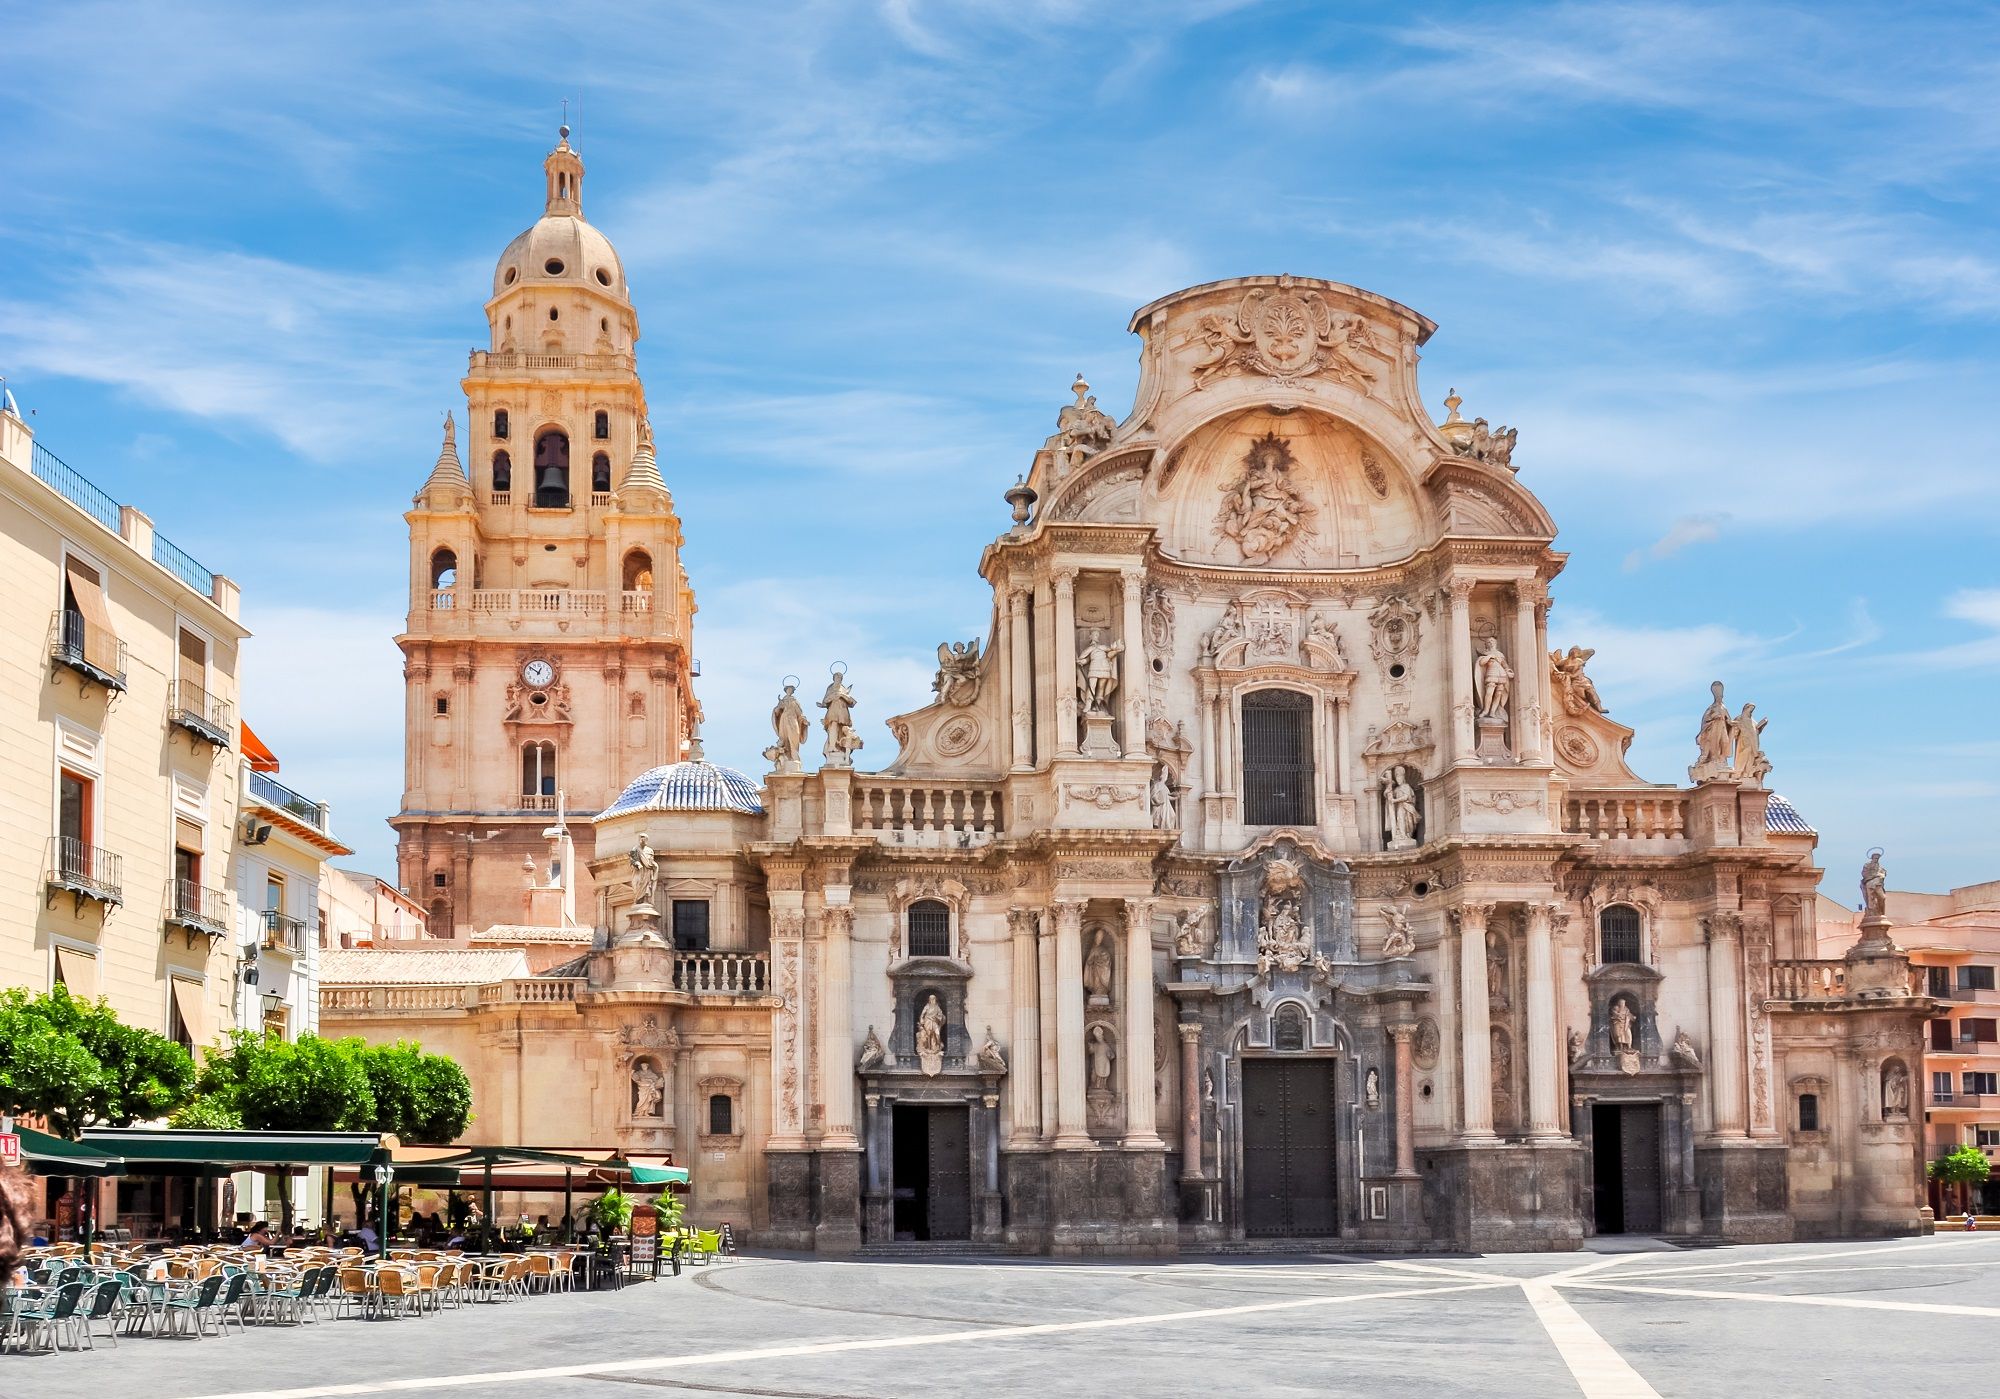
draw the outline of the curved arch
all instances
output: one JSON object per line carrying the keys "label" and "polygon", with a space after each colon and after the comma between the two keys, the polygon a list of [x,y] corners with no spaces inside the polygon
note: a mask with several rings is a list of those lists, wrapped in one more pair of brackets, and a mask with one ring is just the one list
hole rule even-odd
{"label": "curved arch", "polygon": [[433,590],[441,590],[455,587],[457,580],[458,564],[455,551],[448,547],[439,547],[433,551],[430,561],[430,585]]}
{"label": "curved arch", "polygon": [[610,458],[607,452],[599,451],[592,455],[591,492],[600,494],[610,492],[612,488],[612,472]]}
{"label": "curved arch", "polygon": [[642,548],[634,548],[627,551],[622,562],[621,574],[623,590],[628,593],[639,592],[651,592],[654,587],[653,561],[649,552]]}
{"label": "curved arch", "polygon": [[566,430],[556,425],[549,425],[537,430],[534,438],[533,503],[538,508],[566,509],[570,503],[570,442]]}
{"label": "curved arch", "polygon": [[491,465],[490,488],[493,492],[511,492],[511,455],[506,449],[499,449],[494,452]]}

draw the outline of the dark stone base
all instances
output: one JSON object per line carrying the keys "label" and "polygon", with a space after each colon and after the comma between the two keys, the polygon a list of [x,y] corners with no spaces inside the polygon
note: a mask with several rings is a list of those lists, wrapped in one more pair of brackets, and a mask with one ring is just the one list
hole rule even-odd
{"label": "dark stone base", "polygon": [[1124,1255],[1171,1256],[1179,1251],[1177,1197],[1167,1175],[1166,1156],[1163,1150],[1108,1149],[1049,1152],[1047,1158],[1049,1221],[1046,1250],[1057,1256]]}
{"label": "dark stone base", "polygon": [[1004,1214],[1003,1241],[1010,1251],[1034,1254],[1046,1252],[1049,1242],[1050,1216],[1049,1151],[1038,1149],[1004,1151],[1001,1156],[1001,1182]]}
{"label": "dark stone base", "polygon": [[1422,1178],[1418,1237],[1469,1251],[1562,1251],[1580,1248],[1585,1229],[1580,1209],[1583,1154],[1574,1142],[1562,1140],[1546,1143],[1503,1143],[1418,1150],[1418,1165]]}
{"label": "dark stone base", "polygon": [[858,1148],[844,1151],[823,1151],[815,1154],[814,1178],[816,1206],[813,1228],[813,1246],[818,1253],[834,1255],[855,1253],[862,1245],[861,1208],[861,1154]]}
{"label": "dark stone base", "polygon": [[781,1249],[810,1250],[815,1244],[816,1170],[815,1154],[808,1151],[767,1150],[765,1155],[767,1190],[768,1224],[757,1241],[761,1246]]}
{"label": "dark stone base", "polygon": [[1783,1142],[1740,1141],[1696,1146],[1696,1178],[1699,1183],[1702,1237],[1734,1243],[1786,1242],[1794,1238],[1794,1226],[1788,1210],[1788,1150]]}

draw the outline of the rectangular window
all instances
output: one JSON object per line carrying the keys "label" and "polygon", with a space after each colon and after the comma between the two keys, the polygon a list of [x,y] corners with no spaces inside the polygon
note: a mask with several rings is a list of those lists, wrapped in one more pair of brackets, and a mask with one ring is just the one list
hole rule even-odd
{"label": "rectangular window", "polygon": [[1952,984],[1951,977],[1951,969],[1947,967],[1931,967],[1926,969],[1927,979],[1927,991],[1930,996],[1937,998],[1944,998],[1949,996]]}
{"label": "rectangular window", "polygon": [[1992,1018],[1982,1018],[1976,1017],[1959,1020],[1959,1040],[1960,1044],[1994,1042],[2000,1035],[1996,1033],[1996,1020]]}
{"label": "rectangular window", "polygon": [[1995,968],[1991,965],[1964,965],[1957,968],[1957,985],[1960,990],[1995,990]]}
{"label": "rectangular window", "polygon": [[709,926],[710,906],[707,900],[673,899],[671,905],[671,924],[673,945],[677,951],[706,951],[709,946]]}
{"label": "rectangular window", "polygon": [[58,818],[58,857],[64,877],[75,880],[87,879],[92,873],[94,837],[94,781],[67,769],[59,771]]}
{"label": "rectangular window", "polygon": [[264,909],[283,913],[285,907],[285,881],[281,875],[267,872]]}
{"label": "rectangular window", "polygon": [[206,714],[206,691],[207,643],[203,638],[183,627],[179,632],[177,677],[181,690],[180,707],[184,710],[200,714]]}
{"label": "rectangular window", "polygon": [[1814,1093],[1802,1093],[1798,1101],[1798,1109],[1799,1131],[1804,1132],[1817,1132],[1820,1128],[1818,1095]]}
{"label": "rectangular window", "polygon": [[1975,1144],[1983,1149],[2000,1148],[2000,1126],[1979,1125],[1975,1129]]}
{"label": "rectangular window", "polygon": [[1968,1094],[1992,1095],[2000,1092],[2000,1074],[1990,1071],[1968,1071],[1961,1074],[1962,1090]]}
{"label": "rectangular window", "polygon": [[1953,1080],[1950,1071],[1933,1071],[1931,1075],[1931,1095],[1933,1102],[1949,1102],[1953,1096]]}
{"label": "rectangular window", "polygon": [[1310,697],[1292,690],[1258,690],[1245,695],[1241,704],[1244,820],[1249,825],[1311,825],[1315,819],[1313,793],[1314,766],[1311,727],[1313,703]]}
{"label": "rectangular window", "polygon": [[1951,1021],[1947,1019],[1934,1019],[1929,1022],[1931,1049],[1941,1051],[1949,1051],[1953,1046],[1953,1029]]}

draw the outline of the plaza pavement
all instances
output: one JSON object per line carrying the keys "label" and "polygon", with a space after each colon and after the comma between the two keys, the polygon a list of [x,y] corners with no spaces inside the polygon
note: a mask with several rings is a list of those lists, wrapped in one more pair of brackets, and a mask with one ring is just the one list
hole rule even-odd
{"label": "plaza pavement", "polygon": [[950,1399],[954,1396],[1407,1395],[1549,1396],[1868,1395],[1981,1392],[1990,1384],[2000,1320],[2000,1235],[1939,1235],[1931,1239],[1683,1250],[1618,1242],[1618,1252],[1398,1259],[1327,1254],[1128,1262],[823,1260],[747,1257],[613,1293],[543,1297],[394,1322],[345,1321],[199,1341],[127,1340],[119,1349],[41,1357],[0,1356],[3,1399],[291,1399],[414,1394],[454,1399],[634,1399],[646,1393],[821,1399]]}

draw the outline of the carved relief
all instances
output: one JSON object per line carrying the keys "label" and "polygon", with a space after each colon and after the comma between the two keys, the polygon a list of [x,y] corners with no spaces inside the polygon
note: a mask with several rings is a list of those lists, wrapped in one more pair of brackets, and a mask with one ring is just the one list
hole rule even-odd
{"label": "carved relief", "polygon": [[963,643],[941,642],[937,651],[939,666],[933,682],[933,693],[940,704],[952,707],[969,706],[976,701],[981,687],[980,664],[980,641],[976,638]]}
{"label": "carved relief", "polygon": [[1342,672],[1350,669],[1344,653],[1339,633],[1332,623],[1318,613],[1312,613],[1307,619],[1305,636],[1300,643],[1306,666],[1320,670]]}
{"label": "carved relief", "polygon": [[1147,650],[1156,657],[1170,656],[1172,648],[1175,604],[1167,590],[1158,583],[1148,583],[1144,589],[1142,607],[1142,624]]}
{"label": "carved relief", "polygon": [[1594,649],[1572,645],[1567,652],[1551,651],[1550,658],[1553,688],[1565,711],[1577,715],[1608,712],[1594,683],[1584,670],[1585,665],[1595,653]]}
{"label": "carved relief", "polygon": [[938,727],[933,744],[942,757],[958,757],[972,750],[977,744],[981,736],[981,729],[978,721],[969,715],[956,715]]}
{"label": "carved relief", "polygon": [[1180,344],[1201,347],[1190,368],[1197,391],[1225,374],[1250,373],[1285,380],[1321,375],[1365,393],[1371,389],[1374,373],[1358,357],[1364,354],[1387,360],[1363,318],[1336,313],[1318,292],[1260,286],[1249,291],[1233,312],[1211,312],[1201,315]]}
{"label": "carved relief", "polygon": [[1114,806],[1137,801],[1142,794],[1142,788],[1109,784],[1066,784],[1064,788],[1065,796],[1069,802],[1091,805],[1100,810],[1109,810]]}
{"label": "carved relief", "polygon": [[1371,653],[1385,672],[1395,665],[1406,664],[1418,654],[1421,637],[1421,613],[1403,594],[1394,594],[1383,601],[1369,616],[1372,633]]}
{"label": "carved relief", "polygon": [[1425,1016],[1418,1024],[1413,1046],[1413,1060],[1418,1068],[1428,1071],[1436,1069],[1441,1051],[1441,1035],[1435,1019]]}
{"label": "carved relief", "polygon": [[1564,725],[1555,731],[1555,745],[1558,753],[1566,762],[1579,769],[1590,769],[1600,760],[1601,750],[1598,744],[1582,729],[1573,725]]}
{"label": "carved relief", "polygon": [[1251,443],[1238,474],[1222,488],[1225,498],[1214,523],[1217,535],[1234,541],[1247,564],[1265,564],[1287,546],[1313,537],[1310,521],[1315,509],[1292,482],[1290,469],[1296,464],[1288,443],[1271,432]]}

